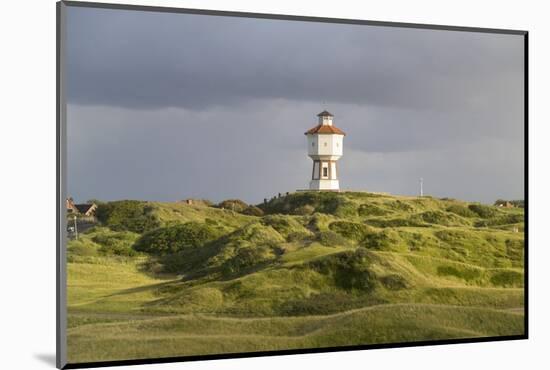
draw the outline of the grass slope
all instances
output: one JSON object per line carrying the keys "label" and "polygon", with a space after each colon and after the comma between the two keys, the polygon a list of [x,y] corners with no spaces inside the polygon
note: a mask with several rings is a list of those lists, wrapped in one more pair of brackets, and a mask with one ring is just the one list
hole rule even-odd
{"label": "grass slope", "polygon": [[[523,334],[523,209],[493,207],[447,199],[403,197],[369,193],[306,193],[291,194],[260,205],[254,216],[202,204],[139,202],[109,204],[110,217],[69,243],[68,289],[69,330],[68,334],[69,362],[80,362],[334,346]],[[153,234],[158,250],[146,247]],[[150,231],[142,225],[153,225],[158,228]],[[121,204],[125,213],[116,209]]]}

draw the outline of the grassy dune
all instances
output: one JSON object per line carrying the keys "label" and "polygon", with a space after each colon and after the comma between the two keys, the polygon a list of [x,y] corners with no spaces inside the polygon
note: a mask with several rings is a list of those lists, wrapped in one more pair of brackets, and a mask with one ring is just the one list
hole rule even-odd
{"label": "grassy dune", "polygon": [[523,210],[519,208],[504,209],[446,199],[403,197],[366,193],[297,193],[259,205],[264,214],[253,216],[202,204],[188,205],[181,203],[134,203],[130,212],[124,207],[124,218],[112,211],[102,219],[102,226],[91,229],[69,245],[68,288],[69,323],[68,336],[69,362],[79,362],[352,345],[523,334]]}

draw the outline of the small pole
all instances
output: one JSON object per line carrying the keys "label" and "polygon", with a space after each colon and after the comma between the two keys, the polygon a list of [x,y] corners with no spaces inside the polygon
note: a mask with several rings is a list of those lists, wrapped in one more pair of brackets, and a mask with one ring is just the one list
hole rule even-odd
{"label": "small pole", "polygon": [[420,197],[423,197],[423,178],[420,178]]}
{"label": "small pole", "polygon": [[73,219],[74,221],[75,238],[76,239],[78,239],[78,234],[77,223],[77,219],[76,214]]}

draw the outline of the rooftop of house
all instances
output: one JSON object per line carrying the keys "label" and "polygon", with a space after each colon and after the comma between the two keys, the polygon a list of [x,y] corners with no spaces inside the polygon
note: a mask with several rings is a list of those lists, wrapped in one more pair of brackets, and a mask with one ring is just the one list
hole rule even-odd
{"label": "rooftop of house", "polygon": [[96,205],[92,203],[90,204],[75,204],[74,206],[78,211],[78,212],[82,214],[86,214],[88,211],[96,206]]}

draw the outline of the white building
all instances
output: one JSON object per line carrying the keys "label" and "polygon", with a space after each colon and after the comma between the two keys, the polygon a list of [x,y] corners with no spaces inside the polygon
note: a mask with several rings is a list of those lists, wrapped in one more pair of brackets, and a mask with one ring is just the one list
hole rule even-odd
{"label": "white building", "polygon": [[326,111],[322,111],[318,116],[318,125],[314,127],[306,132],[308,147],[308,155],[313,159],[313,166],[312,175],[310,183],[310,190],[324,190],[339,191],[339,183],[337,171],[337,160],[343,155],[343,138],[346,134],[341,130],[333,125],[333,115]]}

